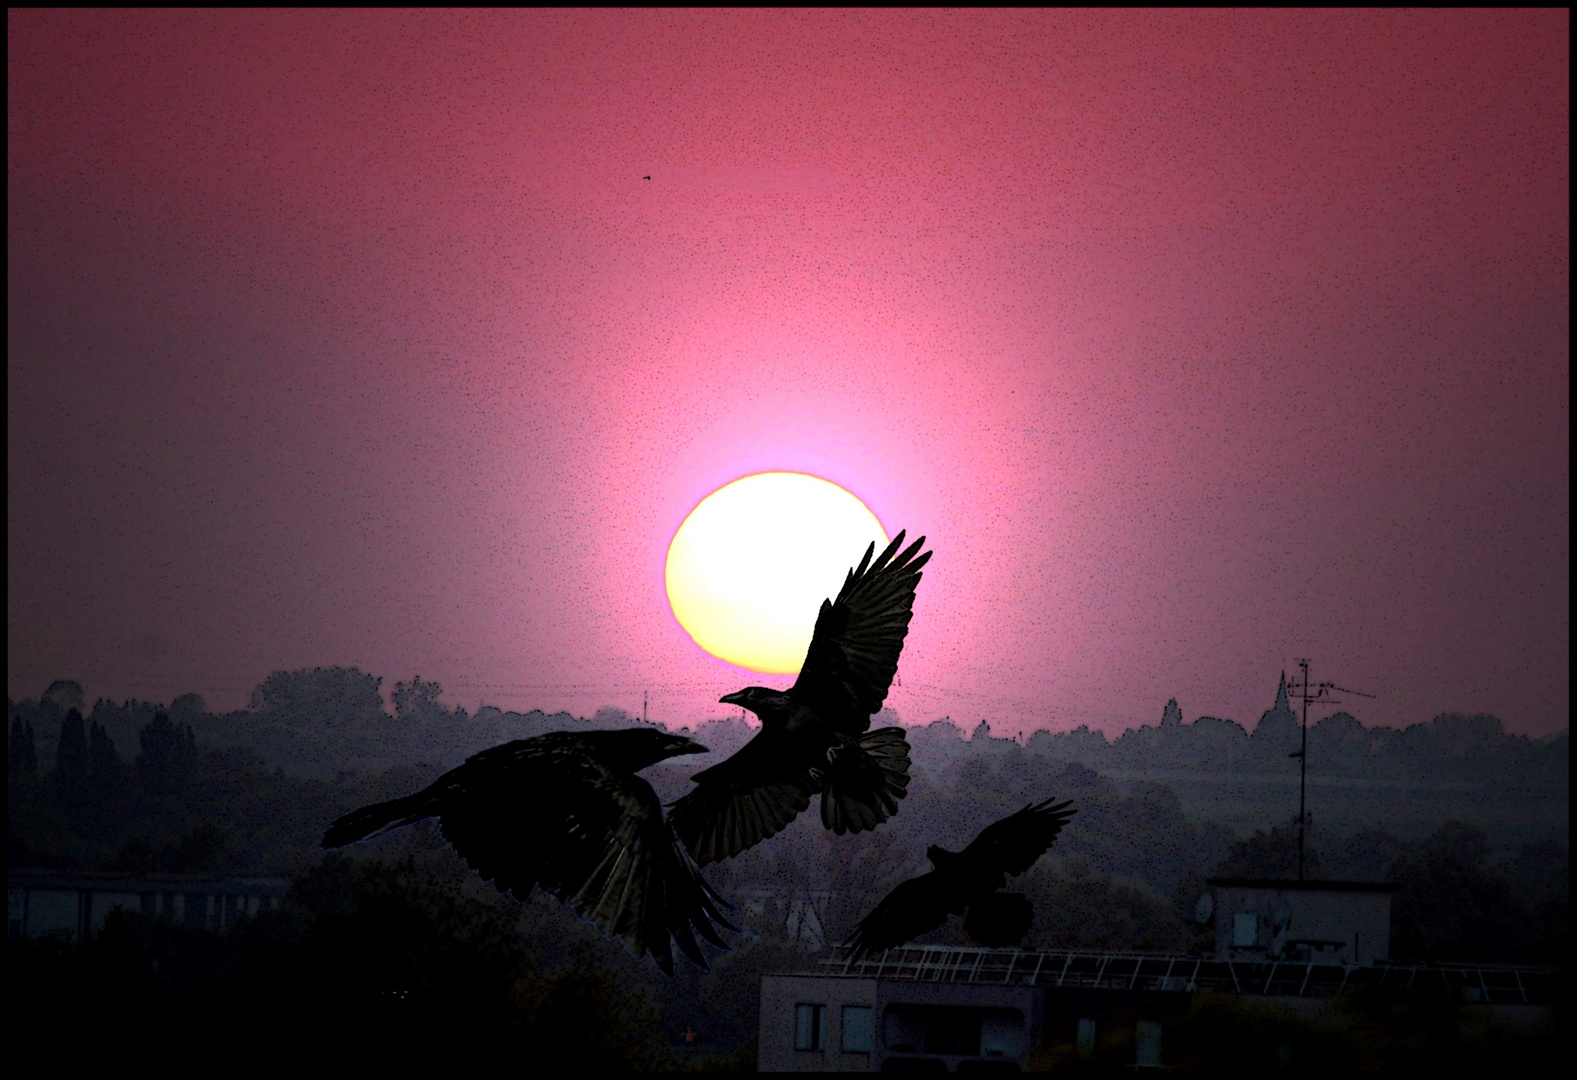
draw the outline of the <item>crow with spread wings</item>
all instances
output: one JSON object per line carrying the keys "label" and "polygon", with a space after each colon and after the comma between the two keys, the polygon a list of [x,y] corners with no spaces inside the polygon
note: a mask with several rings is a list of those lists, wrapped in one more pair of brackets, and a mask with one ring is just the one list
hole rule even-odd
{"label": "crow with spread wings", "polygon": [[1007,876],[1023,874],[1051,847],[1067,820],[1075,813],[1068,802],[1054,805],[1048,800],[1032,805],[985,828],[963,852],[952,852],[933,845],[926,851],[934,870],[897,885],[858,925],[845,944],[851,947],[850,962],[857,962],[867,954],[897,947],[944,924],[950,914],[966,914],[963,928],[972,940],[989,947],[1016,946],[1030,929],[1033,907],[1023,894],[1001,892]]}
{"label": "crow with spread wings", "polygon": [[931,552],[920,553],[924,536],[899,553],[905,534],[901,531],[873,562],[874,542],[856,569],[852,569],[836,599],[822,601],[810,646],[795,685],[783,692],[753,685],[719,700],[754,711],[762,721],[759,733],[732,757],[691,777],[697,786],[670,806],[670,822],[700,866],[730,857],[783,830],[820,792],[822,824],[839,835],[871,829],[895,814],[908,786],[909,748],[900,727],[870,730],[870,719],[887,697],[911,618],[915,590]]}
{"label": "crow with spread wings", "polygon": [[668,757],[707,752],[701,744],[651,727],[616,731],[559,732],[507,743],[479,752],[419,793],[352,811],[333,822],[322,839],[323,848],[336,848],[429,817],[437,817],[442,835],[480,876],[524,902],[535,885],[559,899],[604,933],[621,939],[636,958],[649,952],[663,973],[673,975],[672,941],[703,970],[708,966],[691,929],[718,947],[727,948],[711,923],[737,931],[716,909],[721,901],[676,837],[649,782],[633,774]]}

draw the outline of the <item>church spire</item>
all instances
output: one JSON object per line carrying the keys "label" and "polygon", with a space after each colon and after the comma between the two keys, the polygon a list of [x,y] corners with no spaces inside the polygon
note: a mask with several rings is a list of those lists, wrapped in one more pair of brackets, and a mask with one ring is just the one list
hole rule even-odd
{"label": "church spire", "polygon": [[1280,684],[1275,702],[1272,711],[1277,712],[1291,712],[1290,705],[1287,693],[1287,683],[1284,669],[1281,674]]}

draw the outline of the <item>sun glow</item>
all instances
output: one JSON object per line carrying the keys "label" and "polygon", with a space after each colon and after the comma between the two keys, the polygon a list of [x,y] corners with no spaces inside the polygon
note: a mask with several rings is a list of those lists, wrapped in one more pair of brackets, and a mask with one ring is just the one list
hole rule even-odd
{"label": "sun glow", "polygon": [[699,502],[677,530],[669,548],[665,572],[667,593],[676,619],[698,645],[714,656],[761,674],[797,674],[805,656],[822,599],[835,596],[846,575],[873,541],[881,551],[888,539],[875,515],[853,494],[830,482],[807,474],[776,472],[751,475],[726,485]]}

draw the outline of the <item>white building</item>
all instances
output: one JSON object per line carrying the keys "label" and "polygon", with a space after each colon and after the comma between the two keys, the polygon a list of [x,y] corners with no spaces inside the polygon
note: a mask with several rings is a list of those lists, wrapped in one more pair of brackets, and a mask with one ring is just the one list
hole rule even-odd
{"label": "white building", "polygon": [[1213,918],[1216,930],[1216,959],[1251,959],[1366,965],[1389,959],[1391,899],[1398,886],[1384,883],[1258,879],[1213,879],[1208,882],[1210,900],[1201,899],[1202,922]]}

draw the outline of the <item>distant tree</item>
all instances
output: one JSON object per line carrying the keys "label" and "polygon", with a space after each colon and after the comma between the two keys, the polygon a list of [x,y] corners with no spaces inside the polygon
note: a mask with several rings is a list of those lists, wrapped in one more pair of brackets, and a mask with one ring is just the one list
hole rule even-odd
{"label": "distant tree", "polygon": [[1435,717],[1430,726],[1436,742],[1443,755],[1454,758],[1461,758],[1474,754],[1497,750],[1505,741],[1504,728],[1501,719],[1489,714],[1466,715],[1457,713],[1446,713]]}
{"label": "distant tree", "polygon": [[433,681],[424,682],[417,675],[412,681],[397,683],[391,696],[397,717],[404,721],[430,719],[433,715],[447,712],[438,700],[443,691],[441,685]]}
{"label": "distant tree", "polygon": [[68,800],[80,796],[84,788],[88,772],[88,745],[81,711],[72,707],[62,721],[61,733],[57,745],[55,779],[58,789]]}
{"label": "distant tree", "polygon": [[184,721],[189,723],[209,712],[203,697],[195,693],[188,693],[179,696],[171,703],[169,712],[173,720],[178,723]]}
{"label": "distant tree", "polygon": [[1514,959],[1532,942],[1536,929],[1526,908],[1520,903],[1509,882],[1482,865],[1490,849],[1487,837],[1474,827],[1449,821],[1422,843],[1417,854],[1397,860],[1387,875],[1401,887],[1393,909],[1393,953],[1403,959],[1504,961]]}
{"label": "distant tree", "polygon": [[33,783],[37,778],[37,755],[35,735],[31,723],[21,716],[14,716],[10,728],[8,748],[8,774],[12,782]]}
{"label": "distant tree", "polygon": [[1138,880],[1118,881],[1094,872],[1087,859],[1076,858],[1037,866],[1011,886],[1029,894],[1034,906],[1033,943],[1043,948],[1166,949],[1178,948],[1188,939],[1189,929],[1167,900]]}
{"label": "distant tree", "polygon": [[52,706],[63,712],[68,712],[73,709],[79,712],[84,708],[84,695],[81,683],[73,680],[55,680],[46,690],[40,700],[41,705]]}
{"label": "distant tree", "polygon": [[412,758],[419,740],[414,723],[392,724],[380,690],[382,679],[350,667],[319,668],[274,672],[252,692],[250,714],[233,718],[234,730],[247,733],[245,741],[274,762],[294,771],[328,777],[354,762],[363,768],[370,759],[387,764]]}
{"label": "distant tree", "polygon": [[189,725],[172,723],[167,713],[160,711],[139,735],[142,751],[137,760],[138,772],[155,793],[171,793],[185,786],[195,769],[197,758],[194,735]]}
{"label": "distant tree", "polygon": [[165,848],[160,854],[158,861],[162,870],[175,873],[216,870],[220,868],[220,859],[228,843],[228,833],[221,827],[208,822],[194,827],[183,834],[177,844]]}
{"label": "distant tree", "polygon": [[96,810],[102,814],[112,812],[123,788],[123,767],[117,750],[105,727],[94,721],[89,728],[87,759],[87,786],[91,800]]}
{"label": "distant tree", "polygon": [[276,671],[252,691],[250,704],[253,711],[309,717],[333,718],[361,716],[370,713],[383,714],[384,704],[380,690],[382,679],[362,672],[354,667],[321,667],[294,671]]}
{"label": "distant tree", "polygon": [[[1214,868],[1211,877],[1239,878],[1286,879],[1296,877],[1298,865],[1298,833],[1295,820],[1293,825],[1257,831],[1254,835],[1234,845],[1229,856]],[[1305,850],[1305,877],[1320,878],[1323,869],[1319,854],[1312,847]]]}
{"label": "distant tree", "polygon": [[113,742],[110,738],[107,729],[95,721],[90,726],[88,742],[88,775],[100,782],[118,782],[121,766],[121,760]]}

